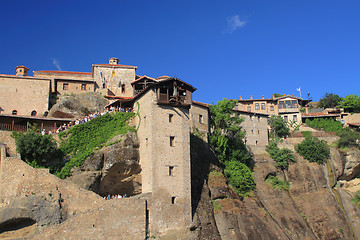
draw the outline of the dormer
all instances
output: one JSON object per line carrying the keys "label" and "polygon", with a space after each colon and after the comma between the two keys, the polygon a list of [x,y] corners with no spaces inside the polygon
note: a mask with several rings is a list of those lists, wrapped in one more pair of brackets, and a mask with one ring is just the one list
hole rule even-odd
{"label": "dormer", "polygon": [[179,79],[175,78],[168,78],[168,79],[161,81],[156,84],[157,90],[157,103],[160,104],[170,105],[185,106],[189,106],[192,102],[192,93],[197,89],[195,88],[189,84],[184,82]]}
{"label": "dormer", "polygon": [[19,76],[27,76],[27,75],[29,68],[26,67],[21,65],[22,66],[17,66],[16,69],[16,75]]}
{"label": "dormer", "polygon": [[118,65],[119,61],[119,59],[114,57],[109,59],[109,64],[114,65]]}

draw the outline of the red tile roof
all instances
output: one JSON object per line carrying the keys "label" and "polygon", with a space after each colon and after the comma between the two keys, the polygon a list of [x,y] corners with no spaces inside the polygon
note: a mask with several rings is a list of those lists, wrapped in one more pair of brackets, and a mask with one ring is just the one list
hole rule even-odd
{"label": "red tile roof", "polygon": [[115,96],[107,95],[104,97],[109,98],[120,100],[130,100],[134,98],[132,97],[127,97]]}
{"label": "red tile roof", "polygon": [[209,107],[209,104],[204,103],[196,101],[192,101],[193,104],[199,105],[205,107],[209,108],[207,107]]}
{"label": "red tile roof", "polygon": [[262,115],[269,116],[269,114],[265,113],[261,113],[248,111],[242,110],[233,109],[233,111],[245,113],[253,114],[258,115]]}
{"label": "red tile roof", "polygon": [[316,112],[318,113],[302,113],[302,117],[326,117],[341,116],[338,114],[328,114],[320,112]]}
{"label": "red tile roof", "polygon": [[142,76],[136,80],[131,83],[131,85],[135,84],[135,83],[144,79],[148,79],[153,81],[156,82],[158,82],[153,78],[149,77],[145,75],[143,76]]}
{"label": "red tile roof", "polygon": [[40,72],[41,73],[53,73],[66,74],[70,74],[85,75],[92,75],[92,73],[86,72],[78,72],[66,71],[50,70],[42,70],[40,71],[34,71],[34,73]]}

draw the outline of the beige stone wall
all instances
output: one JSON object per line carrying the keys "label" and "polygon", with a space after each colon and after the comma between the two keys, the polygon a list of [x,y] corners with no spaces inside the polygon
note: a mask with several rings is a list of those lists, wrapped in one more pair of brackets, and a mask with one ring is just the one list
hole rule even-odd
{"label": "beige stone wall", "polygon": [[10,77],[0,76],[0,106],[4,111],[1,112],[1,114],[6,114],[11,115],[13,110],[17,110],[17,115],[30,116],[32,111],[35,110],[40,117],[44,112],[48,110],[49,104],[50,80],[42,79],[38,79],[31,77]]}
{"label": "beige stone wall", "polygon": [[[129,97],[133,97],[133,90],[131,84],[135,79],[135,73],[136,69],[132,68],[128,68],[118,67],[116,65],[112,66],[108,66],[94,65],[93,71],[94,79],[101,90],[102,86],[102,80],[100,76],[100,69],[102,74],[103,78],[105,77],[106,81],[106,88],[113,92],[116,96]],[[125,92],[122,92],[121,84],[125,84]],[[115,73],[115,77],[111,76],[114,68]]]}
{"label": "beige stone wall", "polygon": [[[56,91],[62,95],[68,94],[79,94],[87,92],[94,92],[94,83],[90,82],[80,82],[61,80],[56,80]],[[63,85],[67,83],[67,87]],[[83,85],[85,85],[85,89],[83,89]]]}
{"label": "beige stone wall", "polygon": [[260,115],[248,113],[244,113],[238,112],[239,117],[243,118],[244,120],[242,124],[241,125],[246,132],[245,141],[246,139],[246,145],[253,146],[266,146],[268,143],[268,128],[267,119],[268,119],[266,115]]}
{"label": "beige stone wall", "polygon": [[0,143],[6,144],[8,148],[8,154],[12,155],[16,155],[16,152],[15,139],[11,137],[12,132],[10,131],[1,131],[0,129]]}
{"label": "beige stone wall", "polygon": [[196,104],[192,104],[190,110],[190,122],[191,132],[194,132],[196,128],[197,129],[202,133],[203,133],[203,140],[207,142],[207,138],[209,131],[209,112],[207,107],[204,107]]}
{"label": "beige stone wall", "polygon": [[[157,105],[156,100],[156,93],[151,90],[138,100],[139,105],[135,104],[134,108],[136,112],[139,108],[141,119],[140,126],[138,132],[138,136],[140,144],[140,162],[142,167],[143,187],[143,192],[152,192],[154,197],[151,204],[150,215],[151,230],[156,232],[162,230],[178,228],[191,225],[191,184],[190,161],[190,122],[188,109],[162,105]],[[167,213],[165,214],[157,208],[161,201],[161,209],[166,209]],[[173,136],[173,146],[170,146],[170,140]],[[172,113],[171,122],[169,116]]]}
{"label": "beige stone wall", "polygon": [[351,114],[349,113],[348,115],[343,117],[343,120],[345,120],[346,124],[351,123],[360,123],[360,113]]}

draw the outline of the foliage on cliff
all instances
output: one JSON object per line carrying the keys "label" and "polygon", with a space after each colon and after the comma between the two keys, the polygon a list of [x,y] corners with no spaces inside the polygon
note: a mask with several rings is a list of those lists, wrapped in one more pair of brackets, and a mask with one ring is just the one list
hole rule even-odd
{"label": "foliage on cliff", "polygon": [[291,150],[286,148],[280,149],[278,147],[276,142],[272,140],[273,141],[270,141],[268,146],[266,146],[266,150],[270,155],[271,159],[272,157],[276,163],[275,166],[281,169],[282,170],[287,170],[289,166],[290,162],[295,162],[295,159],[293,155]]}
{"label": "foliage on cliff", "polygon": [[64,178],[70,175],[71,168],[82,165],[85,159],[93,154],[95,150],[102,148],[106,142],[115,136],[121,134],[131,131],[135,131],[135,129],[127,124],[127,121],[134,116],[134,113],[128,113],[118,112],[114,114],[112,113],[97,117],[86,123],[74,126],[66,131],[60,133],[59,136],[61,140],[60,145],[60,149],[71,158],[65,163],[65,166],[55,174],[61,178]]}
{"label": "foliage on cliff", "polygon": [[320,130],[328,132],[337,132],[337,133],[342,130],[342,126],[341,122],[333,120],[334,119],[325,119],[319,118],[317,119],[311,120],[307,119],[306,122],[307,126]]}
{"label": "foliage on cliff", "polygon": [[323,98],[320,99],[318,105],[321,108],[333,108],[339,105],[339,104],[342,100],[342,99],[339,95],[331,93],[326,93]]}
{"label": "foliage on cliff", "polygon": [[314,137],[307,137],[301,143],[297,145],[296,150],[300,155],[306,159],[311,162],[316,162],[320,164],[324,163],[329,157],[330,155],[330,148],[327,143],[327,142],[323,140],[319,140],[318,138]]}
{"label": "foliage on cliff", "polygon": [[15,140],[16,147],[16,151],[20,154],[22,160],[26,162],[33,167],[38,167],[36,168],[45,167],[50,167],[56,162],[62,159],[63,155],[62,151],[58,149],[55,140],[49,135],[42,135],[36,130],[36,126],[32,127],[31,126],[29,131],[25,133],[21,132],[13,132],[12,136]]}
{"label": "foliage on cliff", "polygon": [[225,175],[229,184],[233,187],[238,194],[244,196],[252,189],[256,187],[255,186],[252,174],[249,168],[251,158],[243,140],[245,133],[242,129],[241,124],[244,121],[233,110],[237,102],[226,99],[223,99],[215,105],[210,106],[211,121],[210,126],[211,131],[209,136],[210,144],[218,158],[223,165]]}
{"label": "foliage on cliff", "polygon": [[281,138],[290,135],[290,130],[285,120],[280,116],[276,115],[272,115],[269,120],[269,125],[273,134],[277,137]]}

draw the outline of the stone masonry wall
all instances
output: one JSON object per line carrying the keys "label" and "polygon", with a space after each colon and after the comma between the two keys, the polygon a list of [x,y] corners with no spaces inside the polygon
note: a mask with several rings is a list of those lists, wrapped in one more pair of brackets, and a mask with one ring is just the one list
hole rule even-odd
{"label": "stone masonry wall", "polygon": [[209,132],[209,112],[207,107],[200,106],[198,105],[192,104],[190,110],[190,122],[191,132],[194,132],[196,128],[197,129],[202,133],[204,134],[203,140],[206,141],[207,141],[207,137]]}
{"label": "stone masonry wall", "polygon": [[138,100],[139,105],[135,104],[135,112],[140,107],[141,122],[138,134],[140,145],[139,151],[142,170],[144,192],[151,191],[153,197],[150,204],[150,231],[157,232],[161,232],[170,229],[182,228],[191,224],[191,211],[190,156],[190,127],[189,110],[186,108],[181,108],[165,105],[157,105],[155,92],[151,90]]}
{"label": "stone masonry wall", "polygon": [[15,139],[11,137],[11,131],[1,131],[0,129],[0,143],[6,144],[8,148],[8,154],[10,154],[12,156],[16,154],[16,152]]}
{"label": "stone masonry wall", "polygon": [[4,110],[0,113],[11,115],[13,110],[17,110],[17,115],[30,116],[32,111],[35,110],[40,117],[44,112],[48,110],[49,104],[50,80],[43,79],[43,80],[30,77],[8,77],[0,76],[0,107]]}
{"label": "stone masonry wall", "polygon": [[246,142],[246,145],[253,146],[266,146],[268,143],[268,131],[267,116],[265,115],[255,115],[251,113],[239,113],[239,117],[243,118],[244,120],[242,124],[241,125],[246,132],[245,138]]}
{"label": "stone masonry wall", "polygon": [[[100,66],[102,65],[97,66],[95,65],[93,70],[94,80],[100,88],[101,90],[102,86],[102,80],[100,76],[100,69],[102,74],[102,75],[106,80],[106,87],[111,91],[117,96],[128,97],[132,97],[133,95],[133,89],[131,85],[131,82],[135,81],[135,69],[133,68],[126,68],[116,67],[116,65],[112,66]],[[122,92],[121,84],[125,84],[125,92]],[[113,78],[112,76],[113,68],[115,72],[115,76]]]}

